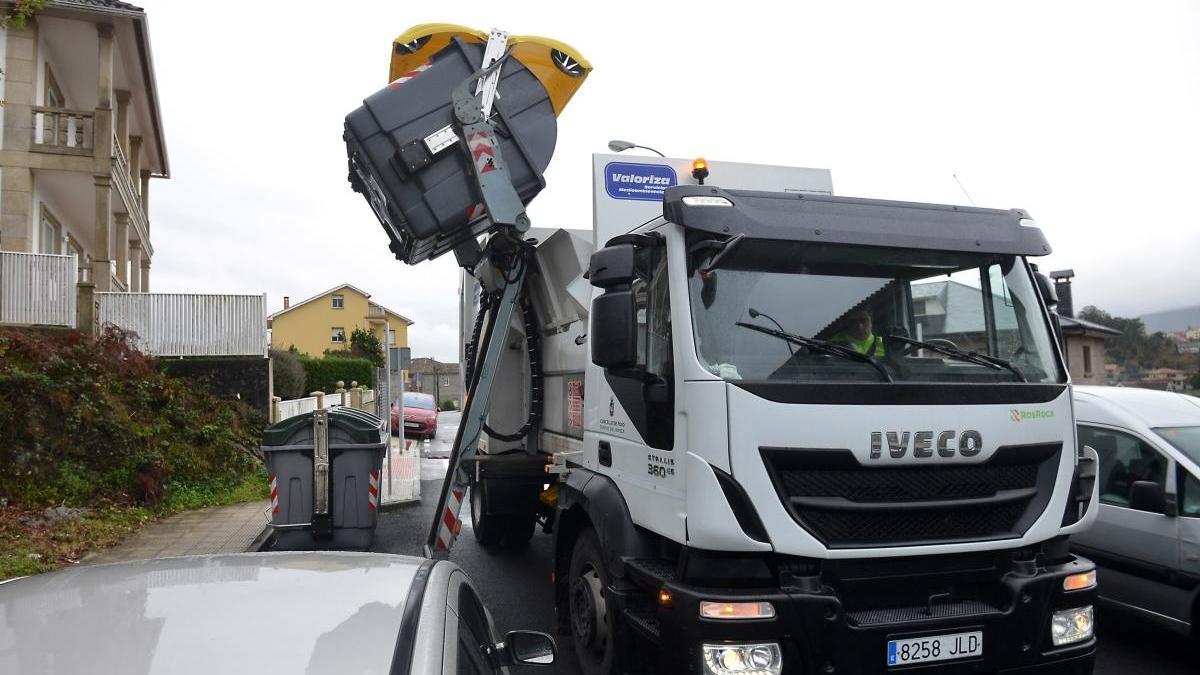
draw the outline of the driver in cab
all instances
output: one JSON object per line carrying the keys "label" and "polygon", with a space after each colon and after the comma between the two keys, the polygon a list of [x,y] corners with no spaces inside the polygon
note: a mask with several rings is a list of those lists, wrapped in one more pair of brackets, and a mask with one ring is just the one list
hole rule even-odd
{"label": "driver in cab", "polygon": [[860,353],[877,357],[885,356],[884,340],[873,333],[872,319],[869,311],[864,308],[859,308],[850,311],[840,320],[835,333],[830,337],[829,341],[851,348]]}

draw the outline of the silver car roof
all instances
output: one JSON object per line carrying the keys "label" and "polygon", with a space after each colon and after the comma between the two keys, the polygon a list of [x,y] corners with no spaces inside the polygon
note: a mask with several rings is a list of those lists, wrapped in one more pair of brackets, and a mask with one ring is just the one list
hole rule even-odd
{"label": "silver car roof", "polygon": [[1177,393],[1128,387],[1086,386],[1074,385],[1076,418],[1081,422],[1105,423],[1134,428],[1139,426],[1150,427],[1191,426],[1200,425],[1200,398]]}
{"label": "silver car roof", "polygon": [[311,552],[303,553],[261,553],[171,558],[75,568],[0,584],[0,673],[232,673],[236,672],[325,673],[387,673],[392,660],[408,590],[422,559],[371,553]]}

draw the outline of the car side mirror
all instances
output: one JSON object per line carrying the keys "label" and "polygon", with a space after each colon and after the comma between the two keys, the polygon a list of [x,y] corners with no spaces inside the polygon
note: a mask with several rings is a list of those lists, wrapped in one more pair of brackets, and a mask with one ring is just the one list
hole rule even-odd
{"label": "car side mirror", "polygon": [[1167,502],[1165,492],[1161,485],[1153,481],[1134,481],[1130,487],[1130,494],[1129,505],[1132,509],[1156,513],[1167,513]]}
{"label": "car side mirror", "polygon": [[540,632],[519,630],[506,633],[503,652],[508,656],[507,660],[512,665],[549,665],[554,663],[556,658],[556,645],[554,640],[550,635]]}

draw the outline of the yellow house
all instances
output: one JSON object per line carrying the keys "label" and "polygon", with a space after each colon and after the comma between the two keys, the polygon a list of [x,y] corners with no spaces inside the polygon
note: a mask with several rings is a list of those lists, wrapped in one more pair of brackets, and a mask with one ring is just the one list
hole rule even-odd
{"label": "yellow house", "polygon": [[284,309],[268,316],[268,327],[271,331],[271,344],[273,349],[286,350],[293,346],[300,352],[319,358],[327,350],[349,349],[350,336],[356,328],[370,329],[385,347],[407,348],[407,328],[413,321],[370,300],[370,294],[349,284],[343,284],[294,305],[286,295],[283,299]]}

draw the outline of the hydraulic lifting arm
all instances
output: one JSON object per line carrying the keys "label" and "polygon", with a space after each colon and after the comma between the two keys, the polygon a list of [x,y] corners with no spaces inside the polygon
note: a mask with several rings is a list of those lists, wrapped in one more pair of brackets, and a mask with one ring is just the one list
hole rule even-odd
{"label": "hydraulic lifting arm", "polygon": [[461,528],[460,512],[464,496],[471,482],[468,468],[476,459],[480,437],[487,417],[507,328],[520,301],[527,265],[522,249],[522,237],[531,225],[501,156],[490,115],[500,71],[508,55],[505,49],[508,34],[493,30],[485,50],[483,68],[453,90],[454,126],[458,133],[459,147],[471,157],[473,172],[482,205],[493,222],[492,233],[483,251],[483,264],[492,266],[489,290],[500,295],[500,301],[491,305],[471,381],[467,383],[466,403],[451,453],[449,465],[425,548],[426,557],[446,557]]}

